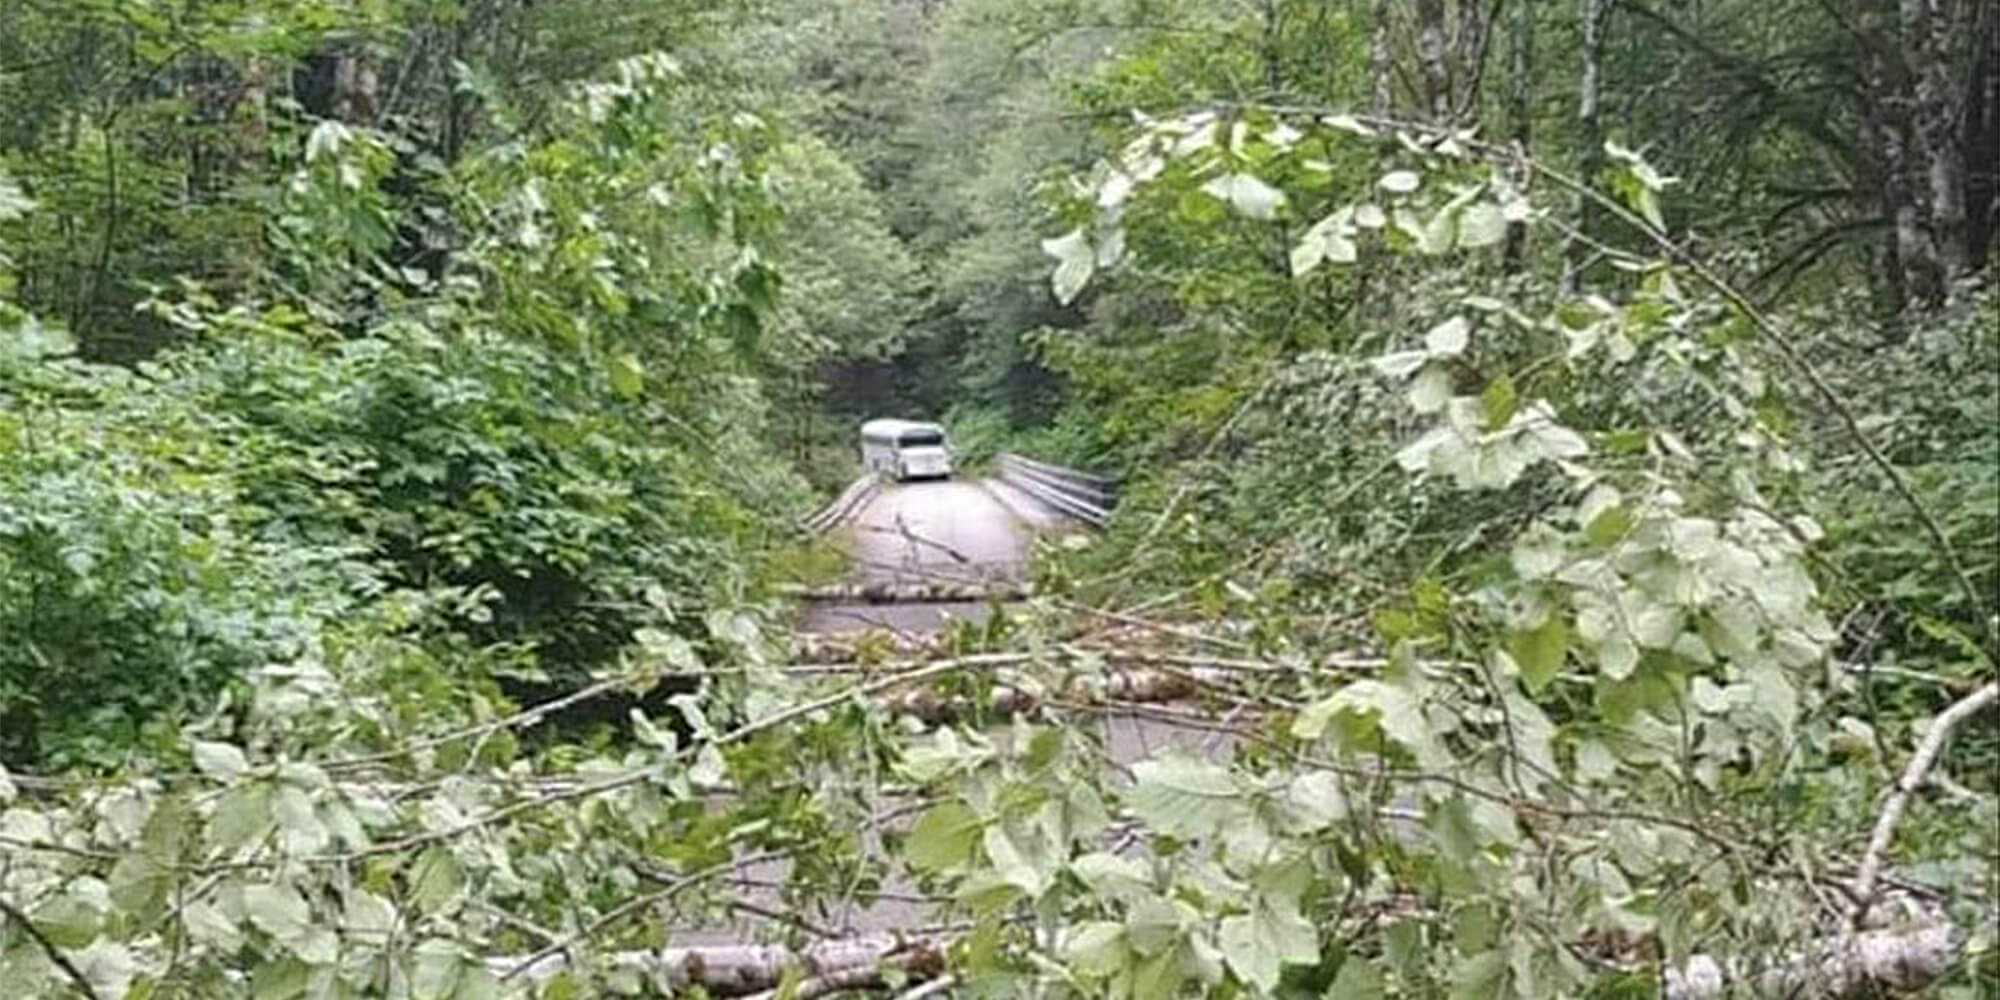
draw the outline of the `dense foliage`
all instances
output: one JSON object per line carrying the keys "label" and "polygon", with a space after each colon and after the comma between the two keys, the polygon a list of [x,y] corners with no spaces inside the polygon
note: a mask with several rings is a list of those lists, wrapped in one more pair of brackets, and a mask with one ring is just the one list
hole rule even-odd
{"label": "dense foliage", "polygon": [[[2000,205],[2000,16],[1972,0],[1901,4],[1199,0],[395,0],[0,3],[0,635],[0,982],[8,996],[166,997],[809,996],[1284,997],[1868,995],[1892,985],[1973,998],[1999,986],[2000,308],[1992,262]],[[825,556],[799,548],[795,519],[850,477],[853,423],[887,413],[942,415],[971,459],[1004,447],[1120,476],[1121,508],[1105,533],[1042,547],[1034,601],[933,637],[865,637],[812,664],[773,586]],[[1119,727],[1150,718],[1201,738],[1123,759]]]}

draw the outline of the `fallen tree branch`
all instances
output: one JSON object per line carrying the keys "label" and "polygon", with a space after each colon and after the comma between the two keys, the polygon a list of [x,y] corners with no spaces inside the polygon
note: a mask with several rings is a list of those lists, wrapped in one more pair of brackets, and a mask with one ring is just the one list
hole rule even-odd
{"label": "fallen tree branch", "polygon": [[812,586],[798,585],[781,585],[775,588],[778,594],[798,600],[828,602],[882,604],[1017,601],[1033,596],[1032,585],[1022,582],[999,581],[988,583],[972,583],[932,581],[911,583],[891,582],[866,582]]}
{"label": "fallen tree branch", "polygon": [[1924,784],[1927,773],[1956,726],[2000,698],[2000,682],[1988,684],[1955,702],[1935,718],[1885,804],[1872,833],[1853,885],[1854,908],[1849,917],[1849,929],[1860,927],[1871,905],[1882,859],[1911,796]]}
{"label": "fallen tree branch", "polygon": [[1723,960],[1700,954],[1665,972],[1664,996],[1669,1000],[1714,1000],[1746,994],[1761,997],[1824,997],[1841,998],[1873,996],[1885,990],[1914,990],[1930,984],[1952,966],[1963,936],[1956,925],[1940,922],[1911,930],[1875,931],[1843,935],[1816,943],[1804,953],[1789,955],[1774,963],[1761,965],[1744,959]]}
{"label": "fallen tree branch", "polygon": [[569,951],[610,927],[641,911],[668,900],[694,885],[716,876],[742,870],[764,861],[788,857],[791,851],[775,851],[722,863],[676,879],[660,890],[636,897],[607,912],[585,927],[561,939],[553,941],[538,951],[496,972],[502,982],[525,975],[535,978],[535,970],[554,958],[567,963]]}
{"label": "fallen tree branch", "polygon": [[[880,981],[883,963],[894,958],[905,964],[942,969],[941,941],[924,938],[911,939],[896,935],[872,935],[823,941],[795,949],[782,946],[740,944],[670,947],[655,950],[618,952],[607,957],[609,966],[640,971],[665,995],[699,986],[714,996],[773,996],[791,970],[802,972],[807,977],[794,985],[793,997],[804,998],[847,987],[873,985]],[[566,955],[550,953],[527,964],[512,958],[488,959],[487,968],[538,984],[555,976],[569,965]]]}
{"label": "fallen tree branch", "polygon": [[955,975],[947,974],[916,986],[901,994],[896,1000],[919,1000],[939,994],[956,985],[958,981]]}

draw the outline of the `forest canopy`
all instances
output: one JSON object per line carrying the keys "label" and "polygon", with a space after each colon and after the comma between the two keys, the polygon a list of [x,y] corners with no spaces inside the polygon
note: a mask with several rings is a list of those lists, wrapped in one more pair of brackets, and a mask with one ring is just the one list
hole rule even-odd
{"label": "forest canopy", "polygon": [[[2000,12],[1982,0],[1573,0],[0,0],[0,983],[9,997],[960,996],[964,997],[1993,996],[2000,981],[2000,75]],[[891,414],[941,420],[970,479],[1006,452],[1115,480],[1105,529],[1036,546],[1022,600],[932,635],[799,636],[796,596],[844,568],[800,523],[854,480],[859,422]],[[1202,744],[1118,759],[1110,734],[1135,718],[1199,731]]]}

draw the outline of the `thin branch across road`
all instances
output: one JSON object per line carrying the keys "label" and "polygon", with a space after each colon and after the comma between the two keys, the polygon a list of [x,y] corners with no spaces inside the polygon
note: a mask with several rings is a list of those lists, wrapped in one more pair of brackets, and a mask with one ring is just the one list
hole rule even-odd
{"label": "thin branch across road", "polygon": [[948,481],[887,484],[829,536],[848,558],[850,572],[843,582],[800,594],[815,600],[802,623],[802,632],[827,633],[883,629],[899,633],[924,634],[941,630],[949,618],[980,619],[989,600],[1016,600],[1026,596],[1021,583],[1035,528],[998,496],[1002,486],[978,481]]}

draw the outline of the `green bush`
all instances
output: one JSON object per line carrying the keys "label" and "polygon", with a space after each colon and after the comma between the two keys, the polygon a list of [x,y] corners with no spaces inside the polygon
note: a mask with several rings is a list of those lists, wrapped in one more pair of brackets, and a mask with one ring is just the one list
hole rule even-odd
{"label": "green bush", "polygon": [[0,346],[0,734],[0,758],[12,763],[107,761],[135,743],[150,720],[207,709],[223,685],[260,664],[294,658],[315,638],[320,624],[352,613],[359,598],[381,584],[351,538],[306,544],[267,535],[232,466],[240,458],[209,429],[217,419],[189,398],[156,391],[149,376],[66,361],[64,338],[14,314]]}

